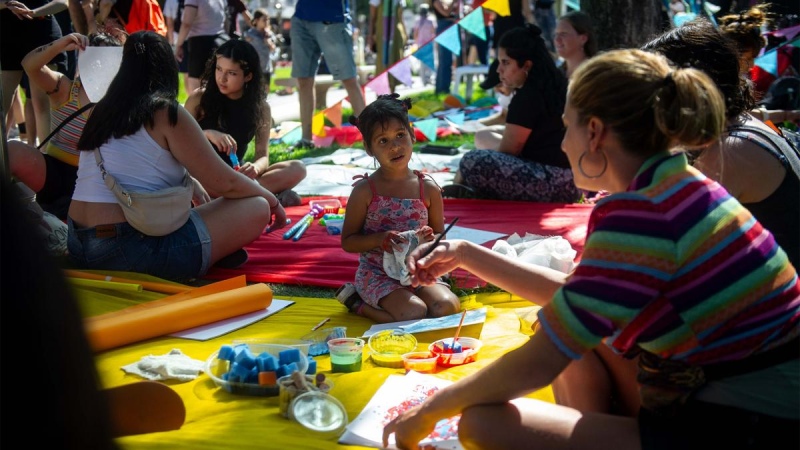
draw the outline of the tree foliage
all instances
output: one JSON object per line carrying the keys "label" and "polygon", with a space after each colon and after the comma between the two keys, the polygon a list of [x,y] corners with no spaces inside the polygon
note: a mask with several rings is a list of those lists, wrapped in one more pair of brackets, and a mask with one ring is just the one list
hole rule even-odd
{"label": "tree foliage", "polygon": [[661,0],[581,0],[581,10],[587,13],[592,19],[598,40],[598,47],[602,50],[606,50],[618,48],[637,48],[664,30],[668,24]]}

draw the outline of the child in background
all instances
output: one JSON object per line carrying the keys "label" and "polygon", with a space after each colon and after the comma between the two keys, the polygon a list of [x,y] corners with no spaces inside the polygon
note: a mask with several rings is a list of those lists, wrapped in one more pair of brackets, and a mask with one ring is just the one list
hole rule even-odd
{"label": "child in background", "polygon": [[251,43],[258,53],[261,63],[262,75],[267,92],[269,92],[270,86],[271,75],[273,71],[272,55],[276,48],[275,37],[269,26],[269,16],[267,10],[260,8],[255,11],[253,16],[252,27],[247,30],[244,34],[244,38],[247,42]]}
{"label": "child in background", "polygon": [[397,94],[379,96],[376,101],[367,106],[358,118],[352,117],[351,121],[362,132],[366,153],[376,159],[380,167],[373,173],[356,182],[348,202],[342,233],[342,248],[348,252],[361,254],[354,284],[348,282],[337,293],[337,299],[351,311],[381,323],[450,315],[460,311],[460,300],[442,280],[431,286],[415,288],[387,274],[384,258],[408,250],[413,240],[421,243],[433,240],[435,232],[440,234],[444,228],[443,202],[440,188],[435,182],[425,179],[424,175],[409,168],[415,138],[408,117],[409,100],[399,100]]}
{"label": "child in background", "polygon": [[[301,204],[301,198],[292,189],[306,177],[306,167],[300,160],[293,160],[271,163],[269,156],[269,139],[271,119],[271,109],[266,100],[266,91],[261,77],[255,75],[261,72],[258,54],[253,45],[240,39],[231,39],[216,49],[202,77],[202,88],[195,90],[187,99],[185,107],[196,120],[222,159],[230,166],[234,165],[230,155],[234,154],[241,163],[239,172],[256,181],[264,188],[276,194],[282,206],[296,206]],[[245,160],[248,144],[255,139],[253,160]],[[208,192],[212,197],[216,197],[216,193]]]}
{"label": "child in background", "polygon": [[[436,29],[434,23],[429,17],[429,5],[424,3],[419,6],[419,16],[413,26],[413,36],[417,49],[422,47],[436,37]],[[419,69],[419,75],[424,86],[426,86],[431,83],[432,69],[422,62]]]}

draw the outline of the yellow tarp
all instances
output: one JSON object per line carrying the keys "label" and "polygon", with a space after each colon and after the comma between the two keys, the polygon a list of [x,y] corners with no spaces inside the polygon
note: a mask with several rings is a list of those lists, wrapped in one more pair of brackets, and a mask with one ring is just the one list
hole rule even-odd
{"label": "yellow tarp", "polygon": [[[300,449],[363,448],[337,445],[337,438],[318,435],[279,415],[277,398],[249,397],[230,394],[216,387],[207,375],[202,374],[195,380],[183,383],[167,382],[179,394],[186,405],[186,422],[180,430],[119,438],[118,443],[125,449],[145,449],[156,448],[219,449],[223,448]],[[122,366],[138,361],[144,356],[165,354],[176,348],[192,358],[205,361],[209,355],[234,339],[259,338],[298,338],[306,334],[324,317],[332,318],[326,326],[346,326],[348,336],[359,336],[373,324],[368,319],[348,313],[335,299],[288,298],[296,303],[280,312],[245,328],[205,342],[167,337],[160,337],[96,354],[97,367],[103,384],[107,387],[123,385],[142,380],[121,370]],[[436,375],[446,379],[456,380],[484,366],[504,353],[526,342],[529,335],[520,330],[520,317],[529,313],[531,304],[505,293],[474,295],[461,300],[467,308],[487,306],[487,319],[481,334],[483,347],[476,362],[463,366],[439,371]],[[344,404],[351,421],[357,416],[389,374],[404,373],[404,369],[392,369],[375,366],[366,358],[360,373],[332,374],[328,355],[316,357],[319,372],[326,373],[335,384],[330,393]],[[85,316],[93,316],[167,296],[151,292],[125,292],[76,287],[75,291]],[[535,393],[531,397],[553,402],[552,391],[548,388]],[[157,281],[163,280],[130,273],[117,273],[123,277]],[[420,342],[420,348],[429,344]]]}

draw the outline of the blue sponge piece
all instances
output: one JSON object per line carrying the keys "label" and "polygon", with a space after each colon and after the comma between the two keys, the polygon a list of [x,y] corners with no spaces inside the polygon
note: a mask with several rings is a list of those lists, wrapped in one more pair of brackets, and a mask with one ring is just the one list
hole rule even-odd
{"label": "blue sponge piece", "polygon": [[310,356],[307,357],[308,363],[308,367],[306,371],[306,374],[316,374],[317,368],[317,362]]}
{"label": "blue sponge piece", "polygon": [[444,349],[446,352],[453,353],[459,353],[463,352],[463,347],[462,349],[461,343],[457,342],[454,343],[446,342],[444,344]]}
{"label": "blue sponge piece", "polygon": [[298,363],[293,362],[286,365],[282,365],[277,369],[276,374],[278,378],[283,376],[290,375],[295,371],[299,371]]}
{"label": "blue sponge piece", "polygon": [[245,346],[242,350],[237,352],[234,358],[234,362],[244,365],[247,369],[251,369],[256,366],[255,357],[249,347]]}
{"label": "blue sponge piece", "polygon": [[286,365],[292,363],[300,363],[302,356],[300,350],[296,348],[288,349],[279,352],[279,361],[281,365]]}
{"label": "blue sponge piece", "polygon": [[[230,370],[230,375],[229,377],[230,381],[244,381],[246,380],[251,369],[242,364],[238,363],[233,363]],[[235,380],[233,379],[235,376]]]}
{"label": "blue sponge piece", "polygon": [[256,359],[256,364],[259,371],[276,371],[279,366],[277,358],[270,354],[266,352],[262,352]]}
{"label": "blue sponge piece", "polygon": [[222,345],[218,353],[218,359],[232,361],[234,356],[234,349],[232,346],[228,345]]}
{"label": "blue sponge piece", "polygon": [[248,383],[253,383],[258,384],[258,370],[255,366],[248,371],[246,377],[245,375],[244,381]]}

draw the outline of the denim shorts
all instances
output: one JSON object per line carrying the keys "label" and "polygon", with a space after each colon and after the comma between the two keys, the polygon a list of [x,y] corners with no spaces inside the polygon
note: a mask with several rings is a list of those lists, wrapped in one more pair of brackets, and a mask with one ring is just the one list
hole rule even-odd
{"label": "denim shorts", "polygon": [[324,54],[326,63],[335,80],[346,80],[356,77],[356,72],[351,25],[344,23],[330,23],[306,21],[293,16],[290,30],[292,54],[292,66],[291,77],[296,78],[303,78],[314,77],[317,73],[321,54]]}
{"label": "denim shorts", "polygon": [[68,250],[71,261],[80,269],[126,271],[142,273],[174,281],[187,281],[205,274],[209,267],[211,239],[207,228],[197,211],[193,209],[186,224],[171,234],[164,236],[146,236],[126,222],[77,229],[70,217],[68,221]]}

